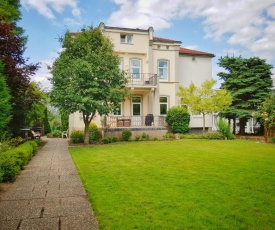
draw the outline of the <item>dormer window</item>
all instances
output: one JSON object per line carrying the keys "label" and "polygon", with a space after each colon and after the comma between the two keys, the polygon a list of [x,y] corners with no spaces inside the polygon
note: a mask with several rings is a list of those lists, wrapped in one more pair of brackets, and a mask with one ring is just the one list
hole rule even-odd
{"label": "dormer window", "polygon": [[123,43],[132,44],[133,36],[134,35],[125,34],[121,34],[120,37],[120,42]]}

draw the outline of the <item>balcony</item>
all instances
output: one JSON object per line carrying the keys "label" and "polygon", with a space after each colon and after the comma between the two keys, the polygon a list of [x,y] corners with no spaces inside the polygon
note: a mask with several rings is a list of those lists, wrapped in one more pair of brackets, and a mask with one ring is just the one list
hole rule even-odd
{"label": "balcony", "polygon": [[127,73],[125,76],[127,80],[127,82],[126,86],[131,88],[134,87],[152,88],[156,88],[158,83],[157,80],[157,76],[156,74],[140,73]]}
{"label": "balcony", "polygon": [[154,116],[151,114],[149,114],[145,116],[108,116],[104,118],[102,124],[103,128],[107,129],[118,128],[124,129],[125,128],[133,129],[134,128],[165,128],[166,126],[165,117],[163,116]]}

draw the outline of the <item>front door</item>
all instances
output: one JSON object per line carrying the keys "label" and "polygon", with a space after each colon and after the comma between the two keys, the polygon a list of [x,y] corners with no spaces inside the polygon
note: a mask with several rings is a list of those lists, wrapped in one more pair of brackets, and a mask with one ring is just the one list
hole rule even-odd
{"label": "front door", "polygon": [[132,126],[141,126],[142,122],[142,116],[141,118],[142,112],[141,108],[142,103],[141,100],[141,96],[133,96],[132,99],[132,116],[133,114],[132,122]]}

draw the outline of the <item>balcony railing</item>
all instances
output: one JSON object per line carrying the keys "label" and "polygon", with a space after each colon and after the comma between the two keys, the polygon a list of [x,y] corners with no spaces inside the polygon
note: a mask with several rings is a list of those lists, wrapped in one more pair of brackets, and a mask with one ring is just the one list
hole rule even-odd
{"label": "balcony railing", "polygon": [[149,87],[153,86],[157,86],[157,76],[156,74],[140,73],[128,73],[126,74],[127,82],[127,86],[140,86],[144,87],[148,86]]}
{"label": "balcony railing", "polygon": [[113,128],[132,127],[162,127],[166,126],[165,117],[163,116],[154,116],[150,114],[149,114],[145,116],[108,116],[104,119],[102,124],[104,128]]}

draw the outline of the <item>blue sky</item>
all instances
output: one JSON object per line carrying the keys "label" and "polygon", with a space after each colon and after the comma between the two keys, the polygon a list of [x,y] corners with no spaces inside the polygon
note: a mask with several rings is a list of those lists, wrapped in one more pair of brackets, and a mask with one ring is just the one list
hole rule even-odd
{"label": "blue sky", "polygon": [[37,73],[32,79],[41,82],[44,88],[50,88],[50,84],[47,78],[52,77],[46,67],[51,64],[58,55],[57,53],[60,49],[59,37],[67,30],[75,32],[80,30],[84,26],[98,26],[100,22],[104,22],[106,26],[113,26],[146,29],[153,25],[155,31],[154,36],[182,41],[182,47],[208,52],[216,55],[212,62],[213,70],[213,78],[218,80],[217,73],[224,70],[217,66],[218,59],[222,56],[230,55],[247,57],[256,56],[266,59],[269,64],[275,65],[275,0],[191,0],[78,0],[21,0],[21,7],[22,19],[18,24],[24,29],[28,39],[27,48],[25,52],[25,57],[29,57],[31,62],[35,63],[39,62],[41,67]]}

